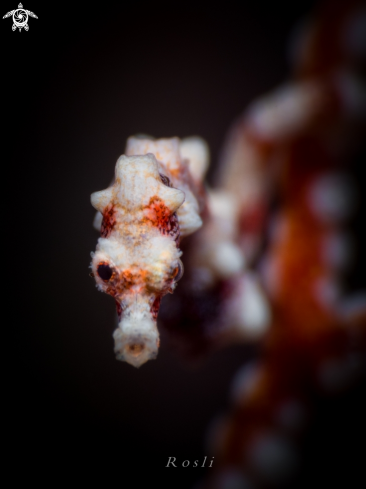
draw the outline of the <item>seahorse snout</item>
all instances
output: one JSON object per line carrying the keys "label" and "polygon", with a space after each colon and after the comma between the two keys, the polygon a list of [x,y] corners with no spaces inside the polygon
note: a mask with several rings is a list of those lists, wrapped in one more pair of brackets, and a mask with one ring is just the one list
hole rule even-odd
{"label": "seahorse snout", "polygon": [[124,361],[137,368],[149,360],[156,358],[159,346],[159,336],[156,324],[153,320],[146,316],[131,315],[122,319],[113,335],[115,342],[115,346],[114,350],[118,360]]}

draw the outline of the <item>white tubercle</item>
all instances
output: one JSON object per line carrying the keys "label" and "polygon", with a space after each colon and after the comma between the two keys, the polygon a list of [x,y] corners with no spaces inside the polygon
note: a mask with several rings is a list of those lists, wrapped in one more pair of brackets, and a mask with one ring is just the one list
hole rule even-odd
{"label": "white tubercle", "polygon": [[201,183],[204,179],[209,165],[209,149],[207,144],[202,138],[196,137],[190,137],[182,140],[180,144],[180,151],[183,159],[188,160],[189,169],[194,180]]}
{"label": "white tubercle", "polygon": [[212,269],[217,276],[223,279],[228,278],[238,273],[244,269],[245,263],[245,259],[243,254],[238,246],[228,240],[223,241],[219,241],[213,245],[209,251],[209,261]]}
{"label": "white tubercle", "polygon": [[212,279],[226,279],[238,274],[244,270],[246,263],[244,254],[236,242],[237,228],[236,218],[237,212],[237,204],[228,192],[209,191],[207,200],[210,217],[200,235],[200,240],[201,244],[197,246],[194,255],[194,260],[196,268],[204,268],[211,271]]}
{"label": "white tubercle", "polygon": [[276,141],[290,138],[294,136],[308,125],[323,107],[325,93],[323,87],[317,83],[308,81],[308,82],[288,84],[255,102],[250,105],[247,112],[247,122],[254,133],[260,138]]}
{"label": "white tubercle", "polygon": [[229,221],[234,228],[235,226],[235,221],[237,217],[238,211],[237,205],[238,203],[236,198],[227,191],[222,191],[212,190],[208,192],[208,205],[210,212],[214,218],[219,219],[223,221]]}
{"label": "white tubercle", "polygon": [[230,305],[227,313],[236,330],[244,337],[248,339],[256,340],[262,337],[267,331],[270,325],[271,314],[268,302],[260,286],[257,278],[252,273],[245,273],[237,279],[235,289],[230,300]]}
{"label": "white tubercle", "polygon": [[108,188],[101,191],[94,192],[91,196],[91,203],[95,209],[102,213],[103,213],[104,209],[114,200],[115,200],[115,189],[112,187],[108,187]]}
{"label": "white tubercle", "polygon": [[93,227],[99,232],[100,232],[103,219],[103,216],[101,212],[99,211],[96,212],[93,222]]}

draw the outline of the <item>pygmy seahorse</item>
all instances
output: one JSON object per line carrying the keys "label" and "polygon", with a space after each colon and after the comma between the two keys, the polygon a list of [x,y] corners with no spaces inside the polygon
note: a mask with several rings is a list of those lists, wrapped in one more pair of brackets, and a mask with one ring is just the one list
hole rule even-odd
{"label": "pygmy seahorse", "polygon": [[[204,141],[193,137],[181,143],[178,138],[154,140],[131,137],[127,141],[126,153],[118,159],[115,170],[115,181],[109,188],[92,194],[91,203],[98,212],[94,223],[101,233],[96,250],[92,255],[91,269],[99,290],[107,293],[115,299],[118,317],[118,326],[113,335],[117,359],[125,361],[138,368],[148,360],[156,358],[159,346],[159,335],[157,327],[157,317],[162,297],[168,293],[172,293],[183,273],[183,266],[181,260],[180,239],[194,232],[201,226],[202,194],[201,182],[207,162],[207,151]],[[190,160],[181,157],[181,149],[190,156]]]}

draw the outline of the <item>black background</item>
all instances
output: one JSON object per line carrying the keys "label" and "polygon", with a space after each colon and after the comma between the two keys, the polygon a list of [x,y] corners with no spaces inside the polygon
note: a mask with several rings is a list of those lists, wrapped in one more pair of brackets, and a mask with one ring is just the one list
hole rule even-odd
{"label": "black background", "polygon": [[[9,435],[4,442],[15,483],[21,477],[40,483],[62,480],[82,483],[101,474],[101,486],[110,487],[112,479],[123,487],[131,475],[136,488],[148,483],[163,487],[188,488],[204,475],[203,469],[165,469],[168,456],[193,460],[206,455],[205,434],[213,417],[228,408],[230,379],[251,353],[246,347],[235,347],[215,353],[200,364],[188,365],[162,344],[158,359],[137,370],[114,359],[112,334],[116,315],[111,298],[97,292],[88,272],[91,251],[95,248],[97,236],[91,225],[94,213],[90,203],[90,193],[108,186],[117,157],[124,152],[125,138],[140,131],[158,137],[201,135],[209,142],[214,163],[229,125],[252,100],[284,81],[291,72],[287,54],[288,39],[295,24],[312,10],[314,2],[239,3],[235,7],[226,2],[201,8],[196,3],[112,3],[46,4],[33,1],[22,4],[39,17],[29,20],[29,32],[11,31],[11,18],[1,22],[3,126],[2,137],[3,239],[3,285],[6,290],[3,303],[3,402],[7,413],[2,420]],[[338,398],[319,401],[319,413],[310,428],[303,449],[304,465],[294,487],[333,487],[337,482],[349,487],[362,487],[366,432],[365,382]],[[15,8],[16,2],[2,2],[2,15]]]}

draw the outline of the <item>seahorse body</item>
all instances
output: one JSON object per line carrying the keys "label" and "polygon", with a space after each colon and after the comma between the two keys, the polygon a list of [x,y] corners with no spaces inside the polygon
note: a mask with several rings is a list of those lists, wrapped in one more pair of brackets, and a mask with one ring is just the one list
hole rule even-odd
{"label": "seahorse body", "polygon": [[[138,367],[148,360],[156,357],[159,345],[159,336],[156,322],[161,300],[164,295],[173,292],[183,272],[183,266],[180,259],[182,253],[179,248],[180,239],[201,227],[200,206],[193,192],[196,186],[190,174],[187,160],[182,159],[179,152],[179,142],[178,138],[159,140],[129,138],[125,154],[118,159],[115,171],[115,182],[106,189],[92,194],[91,199],[92,204],[101,214],[100,224],[101,236],[98,241],[96,252],[92,254],[91,267],[99,290],[106,292],[115,299],[119,320],[118,327],[114,333],[116,357]],[[204,143],[194,139],[193,144],[204,147]]]}

